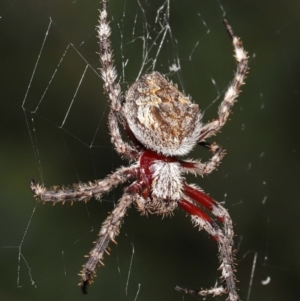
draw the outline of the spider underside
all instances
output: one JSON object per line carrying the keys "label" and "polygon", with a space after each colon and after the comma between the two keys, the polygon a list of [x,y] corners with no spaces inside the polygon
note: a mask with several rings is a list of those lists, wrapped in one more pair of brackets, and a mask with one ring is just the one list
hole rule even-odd
{"label": "spider underside", "polygon": [[[107,0],[103,0],[99,23],[97,29],[100,45],[101,72],[104,83],[104,89],[110,103],[109,126],[112,142],[118,154],[127,159],[136,162],[127,167],[121,167],[104,179],[93,182],[76,184],[71,188],[54,187],[51,191],[31,180],[31,188],[35,197],[43,202],[62,202],[87,201],[92,198],[100,199],[103,195],[118,185],[129,182],[116,206],[102,225],[97,242],[89,254],[89,258],[80,273],[81,279],[80,285],[83,293],[87,293],[87,286],[91,284],[98,265],[102,263],[103,255],[111,241],[115,242],[122,221],[129,207],[134,204],[142,214],[151,214],[170,215],[178,206],[189,214],[194,224],[207,231],[218,244],[221,276],[222,282],[213,288],[197,290],[186,289],[176,286],[176,290],[201,296],[228,294],[230,301],[240,300],[237,293],[234,263],[233,237],[234,233],[231,219],[226,209],[195,185],[186,183],[184,173],[190,173],[201,176],[211,173],[219,164],[225,153],[218,145],[204,142],[207,138],[216,134],[226,122],[248,70],[248,58],[240,40],[234,34],[229,24],[224,19],[224,23],[233,43],[237,68],[232,82],[228,88],[218,110],[218,118],[205,124],[201,124],[201,116],[198,105],[193,103],[160,73],[154,72],[144,75],[130,87],[123,99],[120,86],[116,81],[117,75],[114,65],[110,37],[111,31],[107,17]],[[212,152],[212,158],[207,162],[203,163],[197,160],[180,160],[176,157],[189,153],[198,144],[203,145]],[[122,139],[119,128],[119,123],[123,127],[131,141],[130,145]],[[221,228],[203,209],[209,212],[222,224]]]}

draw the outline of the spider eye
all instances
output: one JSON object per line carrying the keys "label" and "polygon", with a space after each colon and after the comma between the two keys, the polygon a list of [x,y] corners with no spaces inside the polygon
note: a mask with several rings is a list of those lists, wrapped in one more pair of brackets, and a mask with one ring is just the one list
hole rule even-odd
{"label": "spider eye", "polygon": [[124,112],[129,126],[136,137],[145,147],[164,154],[165,155],[184,155],[190,151],[197,141],[200,131],[200,115],[198,105],[192,103],[190,99],[178,90],[172,83],[168,81],[158,72],[153,72],[142,77],[129,88],[124,107]]}

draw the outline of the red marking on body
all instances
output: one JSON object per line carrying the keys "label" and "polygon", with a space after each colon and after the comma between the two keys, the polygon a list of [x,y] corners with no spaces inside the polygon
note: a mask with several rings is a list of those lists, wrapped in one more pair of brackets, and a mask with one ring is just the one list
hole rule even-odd
{"label": "red marking on body", "polygon": [[140,170],[141,178],[143,179],[144,183],[151,186],[153,178],[153,172],[151,169],[151,165],[155,162],[153,161],[173,162],[177,162],[178,160],[174,157],[168,157],[149,150],[145,150],[142,154],[140,158]]}
{"label": "red marking on body", "polygon": [[139,177],[127,190],[133,193],[137,193],[140,192],[143,198],[146,198],[150,196],[151,192],[151,187],[153,179],[153,171],[151,168],[152,164],[156,161],[171,162],[178,162],[177,158],[175,157],[168,157],[149,150],[145,150],[141,155],[139,161]]}

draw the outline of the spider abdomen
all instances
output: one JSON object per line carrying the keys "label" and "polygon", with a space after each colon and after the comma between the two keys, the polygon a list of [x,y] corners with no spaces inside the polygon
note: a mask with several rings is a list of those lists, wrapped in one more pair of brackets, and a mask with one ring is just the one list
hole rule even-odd
{"label": "spider abdomen", "polygon": [[135,136],[146,148],[168,156],[181,155],[185,155],[192,149],[199,139],[201,128],[199,106],[191,102],[190,98],[181,93],[172,83],[167,80],[158,72],[154,72],[143,76],[130,87],[127,93],[125,103],[123,108],[123,112],[129,127]]}

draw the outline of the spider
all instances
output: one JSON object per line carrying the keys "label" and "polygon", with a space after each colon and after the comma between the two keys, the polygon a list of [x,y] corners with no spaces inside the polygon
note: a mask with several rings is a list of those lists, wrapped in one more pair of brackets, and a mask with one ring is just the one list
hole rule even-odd
{"label": "spider", "polygon": [[[237,293],[234,263],[233,237],[234,235],[232,221],[226,209],[195,185],[187,183],[183,175],[187,173],[203,176],[212,172],[219,164],[225,153],[216,143],[210,144],[204,141],[218,132],[226,122],[248,70],[248,58],[240,40],[235,35],[230,25],[224,20],[225,25],[233,44],[237,68],[233,79],[226,92],[218,110],[218,118],[205,124],[201,123],[201,115],[198,105],[194,103],[160,73],[154,72],[140,77],[128,90],[123,98],[120,86],[116,80],[117,76],[113,60],[113,52],[110,40],[111,31],[107,17],[107,0],[103,0],[97,29],[100,46],[101,73],[104,83],[104,89],[110,103],[110,109],[108,123],[112,142],[118,154],[127,159],[136,162],[127,167],[121,167],[105,178],[94,182],[74,184],[72,188],[63,188],[55,187],[50,190],[32,180],[30,187],[36,198],[45,203],[87,201],[92,198],[100,199],[103,195],[118,185],[129,182],[114,209],[103,223],[97,240],[80,274],[81,278],[80,284],[83,293],[87,293],[87,288],[93,281],[98,264],[102,264],[103,254],[107,251],[110,241],[115,242],[123,219],[129,207],[134,203],[141,214],[171,215],[178,207],[190,214],[193,224],[206,231],[217,242],[218,246],[222,282],[217,286],[207,289],[196,290],[174,287],[179,291],[200,296],[229,294],[229,301],[240,300]],[[181,160],[176,157],[188,154],[198,143],[212,152],[211,160],[204,163],[197,160]],[[131,143],[129,144],[122,139],[119,124],[123,127]],[[216,221],[210,215],[216,217]]]}

